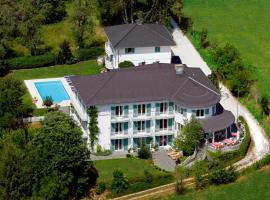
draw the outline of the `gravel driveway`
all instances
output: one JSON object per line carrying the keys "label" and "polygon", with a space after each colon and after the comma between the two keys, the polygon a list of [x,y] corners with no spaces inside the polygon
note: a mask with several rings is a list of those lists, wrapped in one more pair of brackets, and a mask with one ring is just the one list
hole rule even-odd
{"label": "gravel driveway", "polygon": [[[261,127],[258,122],[247,109],[234,98],[229,91],[224,85],[221,85],[221,90],[222,96],[221,103],[224,108],[231,111],[237,117],[237,104],[238,106],[238,113],[244,117],[248,124],[250,129],[252,139],[254,143],[254,147],[250,152],[249,150],[248,154],[241,160],[234,164],[240,168],[248,166],[259,160],[264,156],[269,153],[270,148],[270,144],[263,129]],[[207,75],[211,74],[211,70],[201,57],[195,48],[186,36],[182,32],[179,28],[176,23],[172,21],[172,25],[174,28],[172,35],[176,43],[176,46],[172,48],[173,53],[181,57],[182,63],[186,64],[190,67],[200,67],[205,74]]]}

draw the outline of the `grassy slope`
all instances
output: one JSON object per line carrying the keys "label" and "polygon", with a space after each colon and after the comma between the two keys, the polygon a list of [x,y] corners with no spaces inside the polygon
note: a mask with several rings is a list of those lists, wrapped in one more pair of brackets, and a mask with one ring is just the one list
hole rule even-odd
{"label": "grassy slope", "polygon": [[255,75],[258,80],[257,84],[259,89],[262,93],[266,93],[270,94],[268,87],[270,84],[270,80],[269,76],[270,72],[270,34],[269,36],[270,28],[270,11],[269,13],[270,6],[270,2],[263,0],[247,0],[243,1],[227,0],[226,1],[222,0],[185,0],[185,13],[193,18],[194,20],[195,29],[199,30],[204,27],[208,29],[210,38],[212,40],[224,43],[228,41],[235,45],[240,51],[244,59],[257,68]]}
{"label": "grassy slope", "polygon": [[120,159],[106,160],[94,161],[94,163],[99,173],[99,181],[103,181],[108,183],[112,181],[112,175],[114,170],[117,169],[121,169],[126,177],[129,179],[133,179],[144,176],[144,170],[148,170],[150,172],[154,174],[157,174],[162,173],[146,160],[139,159],[133,158],[135,159]]}
{"label": "grassy slope", "polygon": [[197,200],[232,200],[230,199],[246,200],[261,199],[259,200],[269,199],[270,193],[270,184],[269,179],[270,175],[270,171],[269,169],[265,171],[258,171],[241,178],[236,182],[231,184],[219,186],[219,187],[214,186],[200,192],[190,192],[185,195],[177,197],[172,197],[171,200],[186,200],[190,199]]}
{"label": "grassy slope", "polygon": [[[270,2],[262,0],[247,0],[243,1],[227,0],[226,1],[222,0],[184,0],[185,4],[184,9],[185,14],[192,17],[194,22],[194,30],[200,30],[203,28],[207,28],[209,33],[210,41],[214,41],[222,44],[229,42],[235,45],[239,50],[242,56],[246,62],[254,66],[254,72],[253,74],[256,81],[256,87],[260,94],[266,94],[270,96],[270,91],[268,88],[270,81],[269,74],[270,76],[270,34],[269,36],[270,28],[270,12],[267,11],[270,9]],[[259,107],[254,100],[244,98],[242,101],[262,124],[270,136],[269,118],[263,118]]]}
{"label": "grassy slope", "polygon": [[30,69],[26,69],[14,70],[11,75],[21,80],[36,79],[45,78],[62,77],[68,75],[83,75],[99,73],[101,69],[101,67],[97,65],[96,61],[92,60],[90,60],[71,65],[59,65],[48,67]]}

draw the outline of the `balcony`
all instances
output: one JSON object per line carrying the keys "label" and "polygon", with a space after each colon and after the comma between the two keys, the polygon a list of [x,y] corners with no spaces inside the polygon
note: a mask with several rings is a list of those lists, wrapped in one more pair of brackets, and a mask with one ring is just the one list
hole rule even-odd
{"label": "balcony", "polygon": [[127,115],[111,115],[111,121],[114,122],[124,122],[129,121],[129,116]]}

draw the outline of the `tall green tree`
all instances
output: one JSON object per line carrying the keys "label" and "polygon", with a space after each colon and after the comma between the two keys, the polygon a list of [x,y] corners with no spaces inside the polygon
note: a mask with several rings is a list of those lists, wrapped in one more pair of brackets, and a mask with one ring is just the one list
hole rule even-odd
{"label": "tall green tree", "polygon": [[86,32],[91,33],[93,32],[94,27],[94,23],[93,16],[95,12],[96,4],[95,0],[74,0],[74,11],[72,15],[73,31],[73,35],[74,33],[75,40],[79,48],[83,48],[85,44],[85,38]]}
{"label": "tall green tree", "polygon": [[97,117],[98,119],[98,112],[96,107],[95,106],[91,106],[90,108],[89,106],[87,113],[88,111],[89,121],[89,130],[90,134],[89,132],[90,143],[91,149],[94,150],[94,146],[98,139],[98,137],[99,131]]}
{"label": "tall green tree", "polygon": [[11,129],[17,128],[20,124],[23,115],[26,111],[26,106],[23,104],[22,97],[25,93],[25,89],[21,81],[15,79],[10,76],[5,76],[7,77],[0,78],[0,130],[6,129],[10,128]]}
{"label": "tall green tree", "polygon": [[19,11],[21,14],[20,20],[18,23],[20,35],[19,37],[23,44],[29,48],[31,55],[36,55],[37,53],[37,48],[39,44],[42,44],[41,30],[42,20],[44,19],[44,15],[41,14],[43,13],[39,10],[39,6],[37,2],[38,1],[21,0],[20,5]]}
{"label": "tall green tree", "polygon": [[35,182],[33,186],[34,195],[42,197],[46,199],[69,199],[73,198],[77,199],[86,194],[96,181],[95,171],[90,160],[90,153],[86,145],[82,139],[82,133],[80,129],[70,117],[60,112],[52,112],[47,115],[42,123],[42,127],[38,131],[31,143],[30,151],[32,167],[34,172],[34,178]]}
{"label": "tall green tree", "polygon": [[177,137],[175,138],[174,143],[176,147],[182,150],[186,153],[188,154],[192,154],[197,146],[198,146],[200,142],[200,138],[201,140],[203,136],[203,130],[202,126],[198,120],[194,117],[192,117],[190,121],[186,121],[183,127]]}

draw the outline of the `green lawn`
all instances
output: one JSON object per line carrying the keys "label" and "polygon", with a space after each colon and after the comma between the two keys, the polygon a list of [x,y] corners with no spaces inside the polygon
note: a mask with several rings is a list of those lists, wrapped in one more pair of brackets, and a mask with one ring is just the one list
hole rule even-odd
{"label": "green lawn", "polygon": [[247,0],[243,1],[229,0],[184,0],[184,13],[189,16],[191,16],[194,22],[194,28],[199,31],[203,28],[207,28],[209,33],[210,40],[225,44],[227,41],[235,45],[239,50],[242,56],[246,62],[252,64],[256,69],[254,74],[257,81],[257,85],[260,92],[270,94],[269,86],[270,84],[270,33],[270,1],[262,0]]}
{"label": "green lawn", "polygon": [[199,192],[192,192],[194,191],[189,192],[185,195],[177,197],[175,196],[170,199],[173,200],[190,200],[188,199],[197,200],[231,200],[235,199],[242,200],[253,200],[257,199],[260,200],[264,200],[269,199],[270,195],[270,171],[269,169],[265,171],[258,171],[243,177],[239,178],[237,182],[231,184],[219,186],[219,187],[214,186],[206,189],[206,190]]}
{"label": "green lawn", "polygon": [[10,74],[12,75],[16,78],[23,80],[34,79],[47,78],[62,77],[68,75],[80,75],[95,74],[100,72],[101,68],[102,67],[98,66],[95,60],[88,60],[90,61],[86,61],[71,65],[59,65],[48,67],[29,69],[25,69],[15,70]]}
{"label": "green lawn", "polygon": [[163,174],[166,172],[162,172],[154,167],[148,160],[144,160],[135,158],[127,158],[123,159],[118,159],[106,160],[94,161],[94,165],[95,165],[99,173],[99,181],[103,181],[109,184],[112,180],[112,175],[114,170],[117,169],[121,169],[125,175],[129,180],[134,180],[139,178],[144,177],[144,170],[148,170],[149,172],[153,173],[153,175]]}

